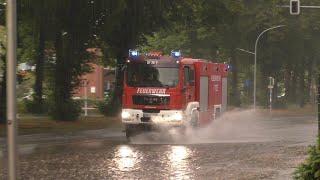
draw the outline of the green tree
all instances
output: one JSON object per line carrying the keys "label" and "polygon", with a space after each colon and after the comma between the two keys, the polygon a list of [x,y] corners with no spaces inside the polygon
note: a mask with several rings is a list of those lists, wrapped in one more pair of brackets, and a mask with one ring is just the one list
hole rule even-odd
{"label": "green tree", "polygon": [[101,1],[94,1],[94,14],[96,14],[95,24],[97,35],[105,45],[103,51],[106,58],[117,60],[117,74],[115,95],[111,102],[113,106],[117,106],[119,111],[121,102],[123,81],[123,74],[122,67],[128,55],[128,50],[136,48],[138,44],[144,42],[143,35],[152,33],[153,32],[166,24],[165,18],[164,17],[166,12],[170,10],[171,1],[165,0],[147,1],[149,0],[115,0],[105,1],[99,0]]}
{"label": "green tree", "polygon": [[[36,113],[44,113],[43,94],[44,96],[43,90],[44,76],[45,54],[46,32],[50,32],[50,27],[47,22],[49,21],[50,15],[48,12],[48,6],[45,6],[45,2],[40,0],[36,0],[28,1],[30,0],[25,0],[20,2],[20,6],[21,14],[19,17],[21,24],[19,34],[22,36],[21,39],[27,41],[21,44],[22,48],[20,48],[26,51],[22,55],[27,56],[24,58],[29,59],[29,62],[36,65],[35,74],[35,80],[33,89],[34,91],[33,98],[33,102],[29,105],[33,108],[30,108],[31,112]],[[28,26],[31,32],[21,27]],[[30,52],[34,52],[31,55]]]}
{"label": "green tree", "polygon": [[[34,92],[34,105],[38,107],[37,109],[41,111],[41,106],[43,106],[43,82],[47,84],[49,92],[49,112],[52,117],[57,120],[76,120],[80,112],[80,106],[72,98],[73,94],[80,84],[80,76],[85,73],[90,71],[88,64],[90,57],[86,50],[91,45],[94,40],[94,31],[96,27],[96,22],[98,15],[93,12],[93,6],[95,1],[83,1],[69,0],[61,2],[51,1],[25,0],[20,3],[21,21],[28,27],[33,27],[33,35],[31,35],[36,53],[32,56],[36,65]],[[50,52],[47,57],[45,57],[45,51]],[[46,79],[43,78],[46,74]],[[24,37],[31,37],[27,35]],[[22,43],[25,45],[28,43]]]}
{"label": "green tree", "polygon": [[52,89],[52,93],[50,96],[51,102],[50,109],[50,113],[53,118],[57,120],[76,120],[78,117],[81,110],[79,105],[72,98],[74,91],[79,87],[80,83],[79,77],[90,70],[89,66],[87,64],[90,60],[87,50],[90,37],[90,24],[89,19],[92,15],[88,8],[91,1],[85,1],[69,0],[62,3],[56,3],[48,4],[54,9],[53,14],[54,21],[53,36],[55,55],[54,62],[51,63],[52,67],[50,83],[50,88]]}
{"label": "green tree", "polygon": [[[310,97],[304,93],[309,95],[311,84],[314,80],[314,76],[316,60],[319,55],[318,44],[318,23],[313,23],[318,16],[313,13],[297,17],[290,16],[287,9],[274,7],[284,2],[279,0],[267,1],[208,1],[204,0],[200,1],[187,0],[173,8],[180,14],[169,13],[166,17],[170,23],[167,27],[155,32],[150,36],[146,36],[147,43],[139,46],[145,51],[157,49],[162,50],[167,53],[174,49],[180,48],[186,56],[191,56],[197,58],[202,58],[213,59],[217,62],[227,62],[234,66],[230,75],[230,81],[231,85],[229,90],[230,104],[238,106],[252,103],[252,83],[247,88],[243,83],[248,80],[252,82],[253,78],[253,56],[244,54],[236,50],[238,48],[253,50],[256,39],[259,33],[268,28],[276,25],[283,24],[287,25],[285,28],[274,30],[267,33],[262,36],[259,42],[258,51],[258,80],[257,89],[258,103],[263,106],[267,106],[267,102],[268,93],[267,89],[268,77],[272,76],[276,78],[276,84],[273,99],[280,106],[282,102],[297,104],[303,106]],[[279,95],[283,95],[285,91],[285,102],[283,98],[278,98]]]}
{"label": "green tree", "polygon": [[5,15],[5,9],[4,0],[0,0],[0,124],[3,123],[5,123],[7,118],[6,117],[6,66],[5,45],[4,47],[5,41],[4,35],[5,33],[4,26],[5,22],[5,18],[4,13]]}
{"label": "green tree", "polygon": [[47,109],[47,102],[45,105],[43,97],[49,95],[47,94],[53,90],[51,88],[46,91],[45,87],[48,87],[50,73],[48,73],[53,67],[48,68],[49,60],[52,59],[55,52],[54,44],[56,32],[60,22],[58,20],[57,11],[59,11],[63,8],[64,4],[52,1],[30,0],[23,0],[18,2],[19,8],[19,20],[20,24],[19,29],[19,57],[20,62],[25,61],[36,66],[34,75],[35,79],[33,87],[33,100],[27,103],[28,111],[32,113],[44,113]]}
{"label": "green tree", "polygon": [[0,52],[1,50],[0,57],[1,65],[2,65],[0,70],[2,77],[1,76],[0,87],[0,123],[5,123],[7,119],[6,112],[6,77],[6,57],[5,53],[1,53],[6,50],[5,49],[4,46],[1,41],[0,48]]}

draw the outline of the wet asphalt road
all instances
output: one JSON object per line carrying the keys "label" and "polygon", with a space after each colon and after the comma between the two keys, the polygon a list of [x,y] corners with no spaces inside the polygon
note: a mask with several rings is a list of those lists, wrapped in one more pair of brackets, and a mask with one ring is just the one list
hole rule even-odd
{"label": "wet asphalt road", "polygon": [[[208,127],[189,132],[183,137],[178,137],[174,134],[162,133],[147,133],[134,138],[128,143],[120,130],[107,130],[91,131],[63,136],[39,135],[19,137],[21,142],[20,151],[20,173],[21,179],[291,179],[294,168],[305,158],[307,146],[315,141],[317,127],[315,118],[310,116],[302,117],[262,118],[253,116],[248,112],[224,118]],[[0,179],[6,179],[6,173],[4,151],[0,155],[1,163]]]}

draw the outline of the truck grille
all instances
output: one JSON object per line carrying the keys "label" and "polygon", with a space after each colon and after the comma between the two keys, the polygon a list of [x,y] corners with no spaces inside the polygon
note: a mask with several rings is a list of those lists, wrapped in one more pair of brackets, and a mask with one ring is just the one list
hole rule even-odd
{"label": "truck grille", "polygon": [[145,95],[135,95],[131,98],[133,98],[133,104],[138,105],[169,105],[170,101],[170,97],[168,96],[161,96]]}

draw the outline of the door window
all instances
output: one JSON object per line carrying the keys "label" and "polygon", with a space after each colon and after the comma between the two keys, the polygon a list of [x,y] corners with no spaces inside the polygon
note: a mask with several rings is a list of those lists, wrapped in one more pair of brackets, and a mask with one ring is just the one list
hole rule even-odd
{"label": "door window", "polygon": [[184,85],[187,85],[194,86],[194,70],[189,67],[190,66],[185,66],[184,69]]}
{"label": "door window", "polygon": [[184,84],[185,86],[189,84],[190,79],[189,75],[190,77],[189,73],[190,69],[188,66],[185,66],[184,69]]}

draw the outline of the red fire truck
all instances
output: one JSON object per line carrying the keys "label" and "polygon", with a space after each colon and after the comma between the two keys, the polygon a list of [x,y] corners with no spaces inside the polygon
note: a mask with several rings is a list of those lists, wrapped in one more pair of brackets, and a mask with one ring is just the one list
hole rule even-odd
{"label": "red fire truck", "polygon": [[148,127],[159,127],[157,126],[173,127],[202,126],[210,122],[226,110],[227,100],[227,82],[228,64],[215,63],[200,59],[183,58],[180,51],[172,51],[169,57],[157,52],[140,55],[138,51],[130,50],[128,58],[126,62],[125,70],[122,115],[122,121],[126,127],[126,133],[127,137],[132,136],[137,129]]}

